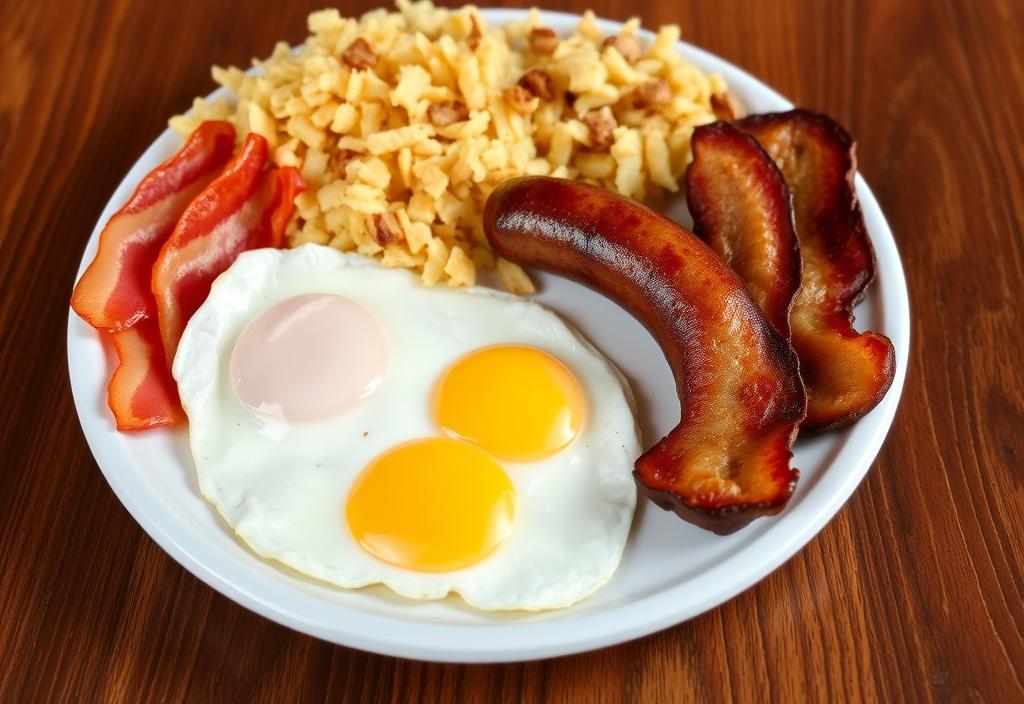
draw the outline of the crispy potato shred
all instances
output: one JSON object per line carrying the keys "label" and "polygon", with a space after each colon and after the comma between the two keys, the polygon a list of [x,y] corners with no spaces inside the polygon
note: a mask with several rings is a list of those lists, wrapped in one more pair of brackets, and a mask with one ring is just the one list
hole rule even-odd
{"label": "crispy potato shred", "polygon": [[396,12],[377,10],[353,20],[332,9],[312,13],[308,18],[309,38],[295,51],[282,42],[251,76],[239,68],[213,68],[214,79],[230,91],[230,100],[196,100],[188,113],[171,119],[170,126],[187,136],[205,119],[228,119],[242,138],[254,131],[269,140],[274,164],[299,167],[310,188],[296,199],[297,212],[287,230],[290,246],[313,242],[378,258],[383,265],[410,268],[427,284],[474,285],[479,271],[494,269],[505,289],[529,294],[534,288],[524,271],[494,254],[483,233],[481,214],[488,195],[502,182],[521,175],[545,175],[584,181],[645,202],[657,202],[666,191],[674,193],[690,159],[690,137],[696,126],[712,122],[727,87],[718,75],[705,75],[677,53],[678,27],[664,26],[651,41],[637,36],[639,20],[628,21],[617,36],[604,36],[591,12],[565,37],[544,26],[539,13],[531,10],[525,21],[492,28],[472,5],[452,12],[425,2],[398,1]]}

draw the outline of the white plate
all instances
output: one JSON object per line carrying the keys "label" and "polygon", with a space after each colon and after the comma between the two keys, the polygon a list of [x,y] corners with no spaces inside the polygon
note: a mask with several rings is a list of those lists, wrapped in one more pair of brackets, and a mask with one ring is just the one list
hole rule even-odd
{"label": "white plate", "polygon": [[[135,519],[165,551],[200,579],[238,603],[281,624],[336,643],[385,654],[436,661],[482,662],[526,660],[586,651],[652,633],[705,612],[758,582],[804,546],[842,506],[869,468],[891,424],[903,386],[908,356],[910,324],[906,284],[894,240],[876,201],[865,182],[857,176],[857,191],[878,260],[878,279],[857,311],[858,328],[883,331],[896,346],[896,375],[889,393],[872,412],[848,429],[796,443],[794,465],[802,471],[797,490],[781,516],[757,520],[736,534],[722,538],[692,526],[642,501],[624,557],[614,581],[590,598],[567,610],[537,614],[496,615],[472,611],[456,598],[424,603],[403,600],[380,587],[348,592],[302,578],[260,559],[241,545],[198,493],[184,430],[116,433],[106,404],[105,388],[113,362],[96,333],[72,313],[69,317],[68,348],[70,378],[79,417],[92,452],[113,490]],[[596,293],[557,277],[540,275],[541,300],[576,325],[625,372],[638,396],[646,445],[650,445],[676,424],[679,411],[669,367],[649,334],[625,312]],[[680,42],[678,51],[706,72],[720,72],[751,113],[789,109],[791,103],[743,71],[695,47]],[[180,139],[168,129],[145,152],[113,194],[91,236],[78,275],[94,254],[101,226],[126,199],[143,176],[180,147]],[[579,18],[568,14],[544,13],[544,23],[560,32],[570,31]],[[496,24],[525,17],[520,10],[483,10],[489,22]],[[601,21],[604,32],[617,32],[618,23]],[[676,215],[686,224],[690,221],[683,206]]]}

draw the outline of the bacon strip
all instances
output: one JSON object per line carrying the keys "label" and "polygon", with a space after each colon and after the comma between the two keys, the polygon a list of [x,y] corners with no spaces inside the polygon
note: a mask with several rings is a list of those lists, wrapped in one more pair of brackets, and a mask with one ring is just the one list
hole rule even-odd
{"label": "bacon strip", "polygon": [[152,272],[152,291],[156,299],[161,337],[169,367],[185,324],[206,298],[214,279],[231,265],[240,252],[261,247],[281,247],[284,242],[284,231],[293,210],[293,199],[305,186],[298,171],[292,167],[264,169],[268,158],[268,146],[264,137],[249,133],[239,153],[224,170],[188,207],[161,251]]}
{"label": "bacon strip", "polygon": [[74,289],[71,304],[76,313],[94,328],[116,332],[130,327],[143,318],[156,316],[156,310],[150,289],[152,267],[162,246],[188,204],[216,175],[231,156],[235,140],[235,129],[228,122],[208,121],[201,124],[179,152],[145,176],[125,205],[111,217],[101,233],[97,254]]}
{"label": "bacon strip", "polygon": [[803,284],[791,311],[792,343],[800,358],[801,374],[808,393],[808,412],[803,429],[822,430],[847,425],[868,412],[882,399],[893,381],[895,366],[894,347],[888,338],[876,332],[858,333],[853,327],[852,310],[875,275],[874,254],[852,183],[856,170],[855,143],[845,129],[826,116],[804,110],[751,116],[739,122],[739,127],[756,138],[778,165],[792,192],[796,228],[803,262]]}
{"label": "bacon strip", "polygon": [[695,233],[711,246],[740,277],[777,332],[788,340],[790,336],[790,310],[801,283],[801,256],[794,225],[789,189],[775,164],[755,140],[730,123],[719,122],[697,128],[692,137],[693,160],[686,172],[687,200],[695,225]]}
{"label": "bacon strip", "polygon": [[142,319],[130,328],[113,334],[112,339],[120,362],[108,385],[108,404],[115,418],[118,431],[139,430],[180,423],[184,417],[175,383],[168,372],[156,319]]}

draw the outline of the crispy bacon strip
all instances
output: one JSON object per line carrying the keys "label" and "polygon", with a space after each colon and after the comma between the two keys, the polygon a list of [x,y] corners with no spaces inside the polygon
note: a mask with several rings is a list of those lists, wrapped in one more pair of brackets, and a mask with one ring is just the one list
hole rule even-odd
{"label": "crispy bacon strip", "polygon": [[697,128],[692,137],[693,160],[686,172],[687,200],[695,225],[695,233],[711,246],[740,277],[777,332],[786,339],[790,338],[790,310],[801,283],[801,256],[794,225],[789,190],[776,165],[754,139],[729,123],[719,122]]}
{"label": "crispy bacon strip", "polygon": [[805,110],[751,116],[739,122],[739,127],[752,135],[776,161],[792,192],[796,227],[803,263],[803,284],[791,311],[792,342],[800,358],[801,371],[808,395],[808,412],[804,427],[813,431],[845,426],[868,412],[883,398],[893,380],[895,368],[894,348],[888,338],[876,332],[857,333],[854,329],[852,311],[876,273],[874,255],[855,193],[853,181],[856,169],[855,144],[846,130],[826,116]]}
{"label": "crispy bacon strip", "polygon": [[263,247],[281,247],[284,242],[284,231],[292,212],[294,197],[305,188],[298,170],[290,167],[263,170],[268,158],[268,146],[264,137],[251,133],[247,137],[239,153],[216,179],[188,206],[170,237],[163,247],[152,272],[152,290],[156,299],[161,337],[169,367],[185,324],[206,298],[214,279],[231,265],[240,252]]}
{"label": "crispy bacon strip", "polygon": [[184,417],[175,383],[168,372],[163,349],[156,320],[147,318],[140,320],[130,328],[113,334],[112,338],[120,363],[115,371],[108,386],[108,404],[115,418],[118,431],[142,430],[159,426],[178,424]]}
{"label": "crispy bacon strip", "polygon": [[178,153],[144,177],[128,201],[108,222],[101,233],[97,254],[75,287],[71,303],[73,310],[94,328],[117,332],[130,327],[142,318],[155,317],[156,309],[150,290],[152,267],[162,246],[190,201],[214,178],[231,156],[235,140],[235,130],[228,122],[208,121],[201,124]]}
{"label": "crispy bacon strip", "polygon": [[720,535],[735,531],[754,518],[779,512],[793,492],[799,472],[789,466],[791,445],[804,414],[805,400],[794,349],[774,331],[736,274],[703,242],[676,224],[645,207],[604,190],[560,179],[529,177],[504,183],[487,199],[483,228],[498,254],[515,263],[538,267],[581,281],[612,297],[644,323],[660,344],[674,373],[683,416],[675,429],[637,460],[634,475],[641,490],[660,506]]}

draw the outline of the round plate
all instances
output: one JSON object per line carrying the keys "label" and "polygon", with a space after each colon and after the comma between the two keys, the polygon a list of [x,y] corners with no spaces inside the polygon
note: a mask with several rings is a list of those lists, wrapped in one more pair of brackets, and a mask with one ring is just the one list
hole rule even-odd
{"label": "round plate", "polygon": [[[437,602],[407,601],[378,586],[350,592],[305,579],[258,557],[240,543],[198,492],[185,430],[116,433],[106,402],[105,389],[114,360],[98,334],[72,313],[68,321],[69,373],[80,421],[92,451],[109,484],[134,518],[165,551],[204,582],[238,603],[281,624],[333,642],[383,654],[437,661],[479,662],[524,660],[568,654],[607,646],[658,631],[713,608],[762,579],[807,543],[842,506],[869,468],[891,424],[903,386],[908,356],[910,324],[906,284],[894,240],[872,193],[859,175],[855,185],[877,256],[878,277],[857,312],[858,328],[877,330],[891,337],[896,353],[896,375],[889,393],[873,411],[849,428],[796,443],[794,463],[802,475],[788,507],[778,517],[759,519],[732,536],[720,537],[683,522],[642,500],[622,562],[614,579],[598,593],[570,609],[535,614],[475,612],[453,596]],[[679,407],[668,365],[650,335],[628,314],[598,294],[555,276],[540,275],[540,300],[574,324],[622,369],[637,395],[646,446],[663,436],[678,421]],[[747,73],[702,50],[680,42],[679,52],[705,72],[719,72],[751,113],[785,110],[793,105]],[[140,157],[108,203],[87,245],[79,273],[94,256],[101,227],[127,198],[142,177],[180,147],[180,139],[168,129]],[[543,13],[544,23],[562,33],[572,30],[579,18],[569,14]],[[483,10],[492,25],[525,18],[525,12],[516,10]],[[690,220],[683,204],[673,215],[686,225]],[[602,20],[601,29],[610,35],[620,24]]]}

